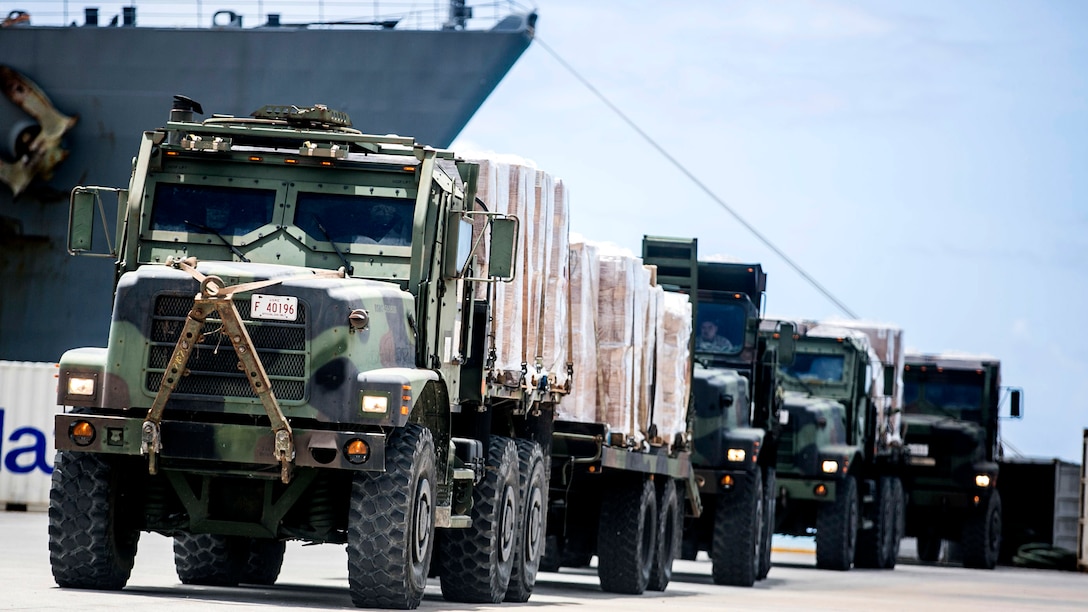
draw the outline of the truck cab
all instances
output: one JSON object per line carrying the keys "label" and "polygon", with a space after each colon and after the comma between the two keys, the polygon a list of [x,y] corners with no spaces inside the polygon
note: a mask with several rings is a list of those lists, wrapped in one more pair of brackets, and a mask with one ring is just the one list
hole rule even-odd
{"label": "truck cab", "polygon": [[[77,187],[72,193],[68,246],[73,254],[108,256],[116,262],[117,278],[108,346],[71,349],[60,360],[58,402],[69,408],[56,419],[58,466],[51,494],[51,560],[58,585],[85,588],[121,588],[129,577],[139,531],[175,536],[175,560],[183,583],[274,582],[287,539],[347,544],[352,598],[359,606],[414,607],[421,599],[438,527],[451,531],[442,546],[482,548],[480,534],[501,524],[514,530],[519,452],[512,441],[452,425],[457,413],[482,414],[488,298],[473,289],[512,276],[518,219],[481,211],[475,205],[477,165],[406,138],[367,135],[351,128],[348,116],[325,107],[265,106],[250,117],[217,116],[195,122],[200,105],[179,95],[164,128],[143,132],[128,188]],[[493,571],[486,566],[442,569],[447,598],[465,601],[495,599],[472,590]],[[118,198],[118,227],[112,232],[97,223],[112,192]],[[94,482],[90,496],[103,513],[80,512],[88,484]],[[409,520],[374,522],[377,514],[413,517]],[[244,572],[248,558],[258,559],[259,574]]]}
{"label": "truck cab", "polygon": [[[1003,394],[1000,378],[1000,361],[991,357],[949,353],[945,354],[907,354],[904,375],[904,415],[909,462],[905,477],[909,494],[906,535],[918,538],[918,555],[924,561],[933,562],[939,559],[942,539],[960,543],[964,566],[991,569],[996,565],[1001,546],[1001,498],[997,488],[1001,450],[999,434],[1000,407]],[[1017,388],[1009,391],[1011,417],[1020,417],[1022,392]]]}
{"label": "truck cab", "polygon": [[767,277],[759,264],[698,261],[697,239],[646,236],[643,240],[643,261],[657,267],[659,283],[667,290],[684,292],[693,297],[693,352],[692,393],[689,413],[693,433],[692,456],[703,506],[710,511],[684,525],[684,556],[693,559],[699,550],[707,551],[713,562],[714,582],[747,587],[766,576],[770,568],[770,538],[772,534],[778,423],[781,400],[776,374],[778,350],[758,334]]}
{"label": "truck cab", "polygon": [[[780,380],[785,390],[778,458],[779,495],[776,532],[796,536],[816,534],[817,567],[846,571],[849,567],[894,568],[904,515],[901,479],[902,439],[897,392],[902,359],[899,330],[891,327],[859,325],[852,321],[832,322],[796,321],[797,345],[793,361],[779,365]],[[775,342],[780,338],[773,323],[765,321],[763,333]]]}

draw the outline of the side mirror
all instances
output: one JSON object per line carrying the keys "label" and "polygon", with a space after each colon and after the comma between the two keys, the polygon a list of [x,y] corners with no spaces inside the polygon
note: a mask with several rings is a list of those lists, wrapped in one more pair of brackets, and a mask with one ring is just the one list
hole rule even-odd
{"label": "side mirror", "polygon": [[488,262],[488,277],[496,277],[505,281],[513,280],[516,260],[519,225],[518,217],[493,217],[490,221],[490,248]]}
{"label": "side mirror", "polygon": [[1022,418],[1022,390],[1018,389],[1013,389],[1010,393],[1010,412],[1012,418]]}
{"label": "side mirror", "polygon": [[894,392],[895,382],[896,376],[895,367],[891,365],[884,366],[883,377],[883,395],[886,397],[891,397]]}
{"label": "side mirror", "polygon": [[457,278],[466,272],[466,267],[473,250],[472,238],[473,228],[471,220],[464,217],[459,213],[453,212],[447,222],[445,241],[445,250],[443,254],[443,277],[449,279]]}
{"label": "side mirror", "polygon": [[[107,217],[102,200],[103,192],[114,193],[118,196],[118,215],[122,214],[128,191],[111,188],[99,187],[75,187],[71,193],[67,241],[67,249],[70,255],[86,255],[104,257],[116,257],[117,253],[114,245],[110,238],[109,230],[105,227]],[[95,247],[94,238],[96,231],[101,232],[105,242],[105,249]],[[95,220],[96,208],[100,216],[102,226],[97,229]]]}
{"label": "side mirror", "polygon": [[70,198],[70,211],[67,248],[70,254],[76,255],[92,250],[94,223],[94,214],[96,205],[99,201],[98,192],[76,187],[72,192]]}
{"label": "side mirror", "polygon": [[795,358],[796,352],[796,344],[795,337],[796,329],[793,323],[783,322],[778,325],[778,361],[779,365],[787,366],[792,364]]}

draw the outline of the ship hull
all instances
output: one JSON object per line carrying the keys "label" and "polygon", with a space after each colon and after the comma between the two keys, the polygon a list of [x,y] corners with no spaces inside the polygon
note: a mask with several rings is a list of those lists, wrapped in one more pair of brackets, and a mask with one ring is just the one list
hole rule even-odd
{"label": "ship hull", "polygon": [[[207,112],[246,116],[265,104],[325,105],[349,113],[355,128],[370,133],[407,135],[437,147],[447,147],[532,41],[532,27],[526,19],[516,27],[477,31],[453,30],[443,31],[265,28],[182,29],[178,28],[13,27],[0,30],[0,61],[37,85],[60,114],[79,117],[61,141],[68,157],[56,165],[52,178],[37,177],[17,196],[9,185],[0,185],[0,360],[55,361],[68,347],[105,345],[115,276],[111,260],[66,255],[67,196],[74,185],[126,186],[141,132],[164,124],[174,95],[181,94],[198,101]],[[18,133],[35,120],[12,101],[0,99],[0,151],[11,163]],[[107,223],[112,227],[114,212],[107,205]]]}

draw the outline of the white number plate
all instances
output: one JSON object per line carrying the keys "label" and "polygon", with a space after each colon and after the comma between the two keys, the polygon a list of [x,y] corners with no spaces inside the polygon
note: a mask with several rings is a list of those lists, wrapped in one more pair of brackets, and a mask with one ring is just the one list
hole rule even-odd
{"label": "white number plate", "polygon": [[298,297],[289,296],[254,294],[251,298],[251,307],[250,314],[252,318],[292,321],[298,320]]}
{"label": "white number plate", "polygon": [[925,457],[929,455],[929,449],[928,444],[908,444],[907,446],[912,456],[919,457]]}

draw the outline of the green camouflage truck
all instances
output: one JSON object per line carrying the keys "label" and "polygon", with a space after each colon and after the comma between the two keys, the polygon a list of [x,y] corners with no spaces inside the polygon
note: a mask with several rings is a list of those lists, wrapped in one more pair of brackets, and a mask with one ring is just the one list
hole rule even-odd
{"label": "green camouflage truck", "polygon": [[697,239],[646,236],[643,240],[643,259],[658,268],[658,280],[664,288],[689,294],[693,303],[693,372],[689,418],[692,424],[692,460],[702,506],[707,509],[700,517],[687,517],[683,535],[682,557],[693,560],[700,550],[709,553],[714,583],[749,587],[769,573],[771,544],[781,394],[776,373],[779,351],[788,352],[787,342],[776,348],[758,333],[767,277],[758,264],[698,261]]}
{"label": "green camouflage truck", "polygon": [[[999,464],[1002,454],[999,432],[1000,408],[1005,390],[1000,383],[1000,361],[995,358],[957,353],[906,355],[904,399],[905,438],[910,455],[904,483],[908,494],[906,535],[917,538],[918,556],[925,563],[939,560],[943,539],[958,544],[963,563],[966,567],[993,569],[1001,551],[1002,525],[1002,504],[998,490]],[[1021,417],[1022,390],[1008,389],[1011,417]]]}
{"label": "green camouflage truck", "polygon": [[[54,579],[63,588],[121,589],[130,575],[141,531],[173,536],[176,571],[183,584],[272,584],[278,579],[287,540],[346,545],[350,596],[358,607],[416,608],[429,577],[438,577],[446,600],[476,603],[528,600],[543,556],[548,509],[568,502],[561,489],[549,500],[549,473],[554,458],[597,468],[596,485],[610,492],[595,521],[608,526],[602,587],[624,593],[665,587],[657,569],[671,568],[656,489],[675,491],[694,479],[685,452],[655,451],[599,436],[554,431],[556,408],[572,389],[530,359],[512,371],[499,363],[498,317],[510,317],[503,302],[532,271],[520,254],[528,236],[517,215],[490,211],[477,195],[482,165],[401,137],[365,135],[351,128],[348,116],[325,107],[267,106],[248,117],[216,116],[197,122],[198,103],[178,95],[165,128],[144,132],[128,189],[77,186],[71,197],[68,249],[74,254],[108,256],[116,260],[117,278],[108,347],[69,349],[60,360],[55,444],[59,452],[50,495],[49,550]],[[99,221],[110,193],[117,193],[118,227],[111,233]],[[594,448],[587,458],[569,444],[588,442]],[[678,514],[679,494],[660,506]]]}
{"label": "green camouflage truck", "polygon": [[[781,419],[782,429],[778,447],[778,488],[775,532],[799,537],[815,534],[817,568],[848,571],[852,566],[889,569],[895,566],[905,521],[904,491],[901,476],[904,458],[900,407],[902,359],[901,331],[892,327],[848,321],[825,323],[797,321],[796,351],[791,363],[780,363],[781,382],[786,391]],[[765,324],[762,334],[773,342],[781,341],[776,326]]]}

